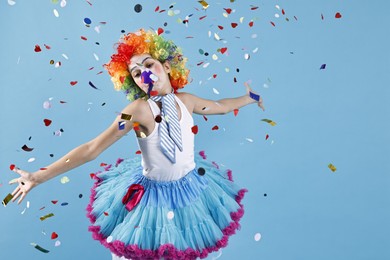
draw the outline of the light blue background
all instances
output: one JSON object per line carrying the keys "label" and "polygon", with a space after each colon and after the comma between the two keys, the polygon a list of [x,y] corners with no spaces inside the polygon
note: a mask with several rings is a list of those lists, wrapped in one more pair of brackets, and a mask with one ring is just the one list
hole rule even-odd
{"label": "light blue background", "polygon": [[[264,97],[265,113],[254,105],[241,109],[238,115],[210,116],[207,122],[200,116],[194,116],[200,129],[196,139],[196,150],[205,150],[209,159],[225,165],[233,171],[235,182],[249,190],[244,201],[246,213],[241,222],[242,228],[229,242],[219,259],[390,259],[389,219],[390,177],[389,79],[390,75],[389,1],[234,1],[209,2],[209,7],[205,12],[197,1],[178,1],[171,10],[181,10],[173,17],[153,11],[157,5],[168,11],[171,1],[144,1],[142,13],[134,13],[135,1],[91,1],[92,7],[85,1],[69,1],[64,9],[48,1],[17,1],[12,7],[5,0],[0,3],[1,54],[0,117],[0,199],[14,190],[6,183],[17,176],[8,169],[11,163],[32,172],[51,163],[75,147],[93,138],[110,125],[115,116],[127,103],[122,93],[114,91],[107,73],[97,74],[113,52],[113,46],[123,31],[129,32],[142,28],[163,28],[169,32],[164,35],[181,46],[189,61],[193,82],[184,90],[212,100],[245,94],[244,81],[252,80],[252,88]],[[101,169],[100,163],[112,163],[119,157],[133,157],[138,149],[134,136],[130,133],[103,153],[98,159],[65,174],[71,182],[61,185],[59,176],[33,190],[20,206],[13,204],[0,209],[0,259],[111,259],[109,251],[91,238],[85,213],[92,181],[88,174]],[[51,251],[45,255],[29,245],[34,242]],[[58,248],[49,237],[52,232],[58,233],[61,244]],[[192,13],[188,27],[176,20]],[[52,97],[52,109],[43,110],[42,103]],[[217,41],[208,36],[208,31],[217,32],[223,40]],[[225,19],[222,8],[231,8],[236,10]],[[53,212],[53,218],[40,222],[39,217]],[[86,27],[82,21],[86,16],[92,20],[91,28]],[[49,64],[50,59],[63,63],[59,69]],[[228,56],[216,52],[220,47],[228,47]],[[272,127],[260,119],[272,119],[278,124]],[[21,150],[23,144],[35,148],[31,153]],[[48,128],[42,123],[46,117],[54,122]],[[338,168],[333,174],[327,166],[330,162]],[[202,61],[211,63],[207,68],[195,65]],[[61,137],[52,134],[61,127],[64,131]],[[98,34],[93,28],[106,21]],[[261,241],[254,241],[255,233],[262,233]],[[199,54],[199,48],[209,52],[209,57]],[[276,3],[286,11],[285,16],[275,7]],[[36,44],[41,46],[42,52],[33,52]],[[100,90],[95,90],[87,84],[92,81]],[[230,28],[232,21],[238,23],[237,29]],[[27,200],[31,205],[22,216]],[[210,57],[214,53],[220,58],[217,62]],[[335,19],[335,12],[340,12],[343,18]],[[53,9],[58,9],[60,16],[54,17]],[[221,127],[217,132],[210,129],[215,125]],[[259,6],[258,10],[250,10],[250,5]],[[248,27],[249,20],[254,20],[254,27]],[[250,60],[244,60],[245,53],[250,53]],[[78,85],[70,86],[70,81],[78,81]],[[327,64],[326,69],[320,70],[321,64]],[[54,206],[50,200],[60,200]],[[63,202],[68,202],[69,206],[59,206]],[[52,47],[48,51],[43,44]],[[28,163],[33,156],[36,160]]]}

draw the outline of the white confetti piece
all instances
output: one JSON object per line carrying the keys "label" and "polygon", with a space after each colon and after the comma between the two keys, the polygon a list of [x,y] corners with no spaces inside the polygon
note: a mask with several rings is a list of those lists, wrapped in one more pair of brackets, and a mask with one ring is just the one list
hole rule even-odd
{"label": "white confetti piece", "polygon": [[65,176],[61,178],[60,182],[63,184],[65,184],[69,182],[70,181],[68,177],[66,176]]}
{"label": "white confetti piece", "polygon": [[269,88],[269,85],[265,83],[263,85],[264,88]]}
{"label": "white confetti piece", "polygon": [[240,20],[241,25],[242,24],[244,19],[244,17],[241,17]]}
{"label": "white confetti piece", "polygon": [[67,55],[66,54],[62,54],[62,55],[67,61],[69,59]]}
{"label": "white confetti piece", "polygon": [[219,249],[218,251],[218,255],[212,258],[212,260],[215,260],[221,257],[222,255],[222,249]]}
{"label": "white confetti piece", "polygon": [[208,31],[208,35],[210,39],[211,36],[211,31]]}
{"label": "white confetti piece", "polygon": [[55,247],[57,247],[61,245],[61,243],[58,239],[55,243]]}
{"label": "white confetti piece", "polygon": [[218,34],[216,33],[214,33],[214,37],[218,42],[220,39],[220,38]]}
{"label": "white confetti piece", "polygon": [[95,26],[94,29],[97,33],[100,33],[100,26]]}
{"label": "white confetti piece", "polygon": [[257,241],[259,241],[261,238],[261,234],[260,233],[256,233],[254,236],[254,240]]}
{"label": "white confetti piece", "polygon": [[244,57],[247,61],[248,60],[250,59],[250,55],[247,53],[245,53]]}
{"label": "white confetti piece", "polygon": [[223,15],[226,19],[228,16],[228,14],[227,13],[223,13]]}
{"label": "white confetti piece", "polygon": [[99,61],[99,58],[97,54],[95,53],[93,53],[94,56],[97,61]]}
{"label": "white confetti piece", "polygon": [[60,5],[63,9],[65,7],[67,3],[66,0],[62,0],[60,3]]}
{"label": "white confetti piece", "polygon": [[225,68],[225,72],[230,72],[230,69],[229,68]]}
{"label": "white confetti piece", "polygon": [[216,94],[220,94],[218,90],[214,88],[213,87],[213,92]]}
{"label": "white confetti piece", "polygon": [[12,0],[8,0],[8,4],[11,6],[15,5],[16,3],[16,2]]}
{"label": "white confetti piece", "polygon": [[108,243],[112,242],[113,238],[112,236],[108,236],[106,240]]}
{"label": "white confetti piece", "polygon": [[167,218],[170,220],[172,220],[174,217],[174,212],[173,211],[169,211],[167,214]]}
{"label": "white confetti piece", "polygon": [[49,101],[45,101],[43,104],[43,108],[46,109],[52,108],[51,107],[51,103]]}
{"label": "white confetti piece", "polygon": [[259,36],[256,34],[252,34],[251,37],[253,39],[257,38]]}
{"label": "white confetti piece", "polygon": [[30,163],[35,161],[35,158],[33,157],[31,158],[29,158],[28,161]]}
{"label": "white confetti piece", "polygon": [[213,60],[217,60],[218,58],[219,57],[215,54],[213,54],[212,57]]}
{"label": "white confetti piece", "polygon": [[31,207],[30,206],[30,201],[27,201],[27,208]]}
{"label": "white confetti piece", "polygon": [[56,62],[55,67],[56,68],[60,67],[61,66],[61,62]]}
{"label": "white confetti piece", "polygon": [[253,139],[247,138],[246,139],[247,141],[253,143]]}
{"label": "white confetti piece", "polygon": [[257,47],[251,52],[256,53],[257,53],[258,49],[258,47]]}
{"label": "white confetti piece", "polygon": [[280,6],[279,5],[275,5],[275,9],[276,7],[279,11],[280,10]]}
{"label": "white confetti piece", "polygon": [[59,14],[57,10],[55,8],[53,11],[54,14],[58,19],[59,15]]}
{"label": "white confetti piece", "polygon": [[26,208],[24,208],[24,210],[20,213],[23,214],[24,214],[26,210]]}
{"label": "white confetti piece", "polygon": [[63,133],[59,130],[56,130],[54,133],[55,136],[61,136],[62,134]]}
{"label": "white confetti piece", "polygon": [[210,63],[206,63],[201,67],[206,68],[210,65]]}
{"label": "white confetti piece", "polygon": [[277,18],[279,18],[279,14],[276,13],[275,16]]}

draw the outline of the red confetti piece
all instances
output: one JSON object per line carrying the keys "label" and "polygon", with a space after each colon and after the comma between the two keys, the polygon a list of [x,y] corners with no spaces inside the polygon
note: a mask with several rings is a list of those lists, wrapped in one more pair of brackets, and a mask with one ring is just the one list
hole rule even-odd
{"label": "red confetti piece", "polygon": [[104,212],[104,215],[107,216],[110,214],[108,212]]}
{"label": "red confetti piece", "polygon": [[94,173],[90,173],[90,178],[93,179],[94,179],[96,175]]}
{"label": "red confetti piece", "polygon": [[53,205],[54,204],[58,203],[58,200],[53,200],[51,201]]}
{"label": "red confetti piece", "polygon": [[337,19],[342,17],[342,16],[338,11],[335,15],[335,19],[336,17]]}
{"label": "red confetti piece", "polygon": [[208,157],[205,155],[205,151],[200,151],[199,154],[203,159],[206,159]]}
{"label": "red confetti piece", "polygon": [[233,9],[227,8],[222,8],[229,14],[231,14],[232,10]]}
{"label": "red confetti piece", "polygon": [[285,12],[283,8],[282,10],[282,14],[285,15]]}
{"label": "red confetti piece", "polygon": [[239,111],[239,109],[234,109],[234,114],[236,117]]}
{"label": "red confetti piece", "polygon": [[237,23],[231,23],[232,28],[236,28],[238,25]]}
{"label": "red confetti piece", "polygon": [[101,163],[100,166],[103,167],[108,165],[105,163]]}
{"label": "red confetti piece", "polygon": [[57,237],[58,239],[58,234],[56,232],[52,232],[51,237],[52,240],[56,239]]}
{"label": "red confetti piece", "polygon": [[204,114],[203,116],[204,120],[207,121],[208,121],[208,119]]}
{"label": "red confetti piece", "polygon": [[275,27],[275,26],[274,22],[271,21],[270,23]]}
{"label": "red confetti piece", "polygon": [[324,20],[324,17],[322,13],[321,15],[321,19]]}
{"label": "red confetti piece", "polygon": [[257,5],[256,7],[251,7],[250,11],[251,10],[255,10],[258,9]]}
{"label": "red confetti piece", "polygon": [[34,148],[29,148],[27,145],[23,145],[22,148],[23,150],[28,152],[33,151]]}
{"label": "red confetti piece", "polygon": [[82,36],[81,35],[81,39],[86,41],[88,39],[86,37]]}
{"label": "red confetti piece", "polygon": [[97,75],[102,74],[104,72],[102,71],[101,71],[96,74]]}
{"label": "red confetti piece", "polygon": [[159,29],[157,31],[158,35],[160,35],[165,31],[161,28],[157,28]]}
{"label": "red confetti piece", "polygon": [[65,101],[60,101],[61,105],[62,104],[68,103]]}
{"label": "red confetti piece", "polygon": [[139,131],[140,130],[139,125],[139,123],[138,122],[134,122],[133,124],[133,128],[135,131]]}
{"label": "red confetti piece", "polygon": [[226,49],[228,48],[224,47],[220,49],[221,53],[223,54],[228,50]]}
{"label": "red confetti piece", "polygon": [[198,132],[198,126],[196,125],[194,125],[191,129],[193,133],[193,134],[197,134]]}
{"label": "red confetti piece", "polygon": [[41,52],[41,49],[39,45],[35,45],[34,51],[37,52]]}
{"label": "red confetti piece", "polygon": [[13,164],[10,165],[10,170],[13,171],[16,166]]}
{"label": "red confetti piece", "polygon": [[212,126],[212,130],[218,130],[219,128],[216,124],[213,128]]}
{"label": "red confetti piece", "polygon": [[78,82],[79,81],[71,81],[70,84],[72,86],[76,85]]}
{"label": "red confetti piece", "polygon": [[157,6],[154,11],[157,12],[158,12],[160,7],[158,6]]}
{"label": "red confetti piece", "polygon": [[234,83],[237,83],[237,80],[235,76],[234,79]]}
{"label": "red confetti piece", "polygon": [[222,30],[225,28],[222,26],[218,25],[218,27],[221,31]]}
{"label": "red confetti piece", "polygon": [[45,48],[49,50],[50,48],[51,50],[51,47],[45,44],[44,43]]}
{"label": "red confetti piece", "polygon": [[269,136],[270,135],[266,134],[265,140],[268,140]]}
{"label": "red confetti piece", "polygon": [[195,38],[192,36],[188,36],[185,38],[190,39]]}
{"label": "red confetti piece", "polygon": [[41,170],[47,170],[47,168],[43,167],[41,168],[39,169]]}
{"label": "red confetti piece", "polygon": [[249,23],[249,27],[252,27],[254,23],[255,22],[251,21]]}
{"label": "red confetti piece", "polygon": [[202,20],[208,16],[203,16],[198,19],[201,20]]}
{"label": "red confetti piece", "polygon": [[95,67],[91,67],[87,70],[93,70],[94,68]]}
{"label": "red confetti piece", "polygon": [[167,10],[163,9],[165,10],[160,10],[159,13],[165,12]]}
{"label": "red confetti piece", "polygon": [[217,74],[213,74],[213,78],[216,78],[217,76]]}
{"label": "red confetti piece", "polygon": [[46,209],[45,208],[45,206],[44,206],[39,209],[40,210]]}
{"label": "red confetti piece", "polygon": [[90,1],[85,1],[91,6],[92,6],[92,3],[88,2]]}
{"label": "red confetti piece", "polygon": [[153,90],[153,91],[150,92],[150,96],[157,96],[159,94],[158,91]]}
{"label": "red confetti piece", "polygon": [[45,125],[45,126],[49,126],[52,122],[53,121],[49,119],[45,119],[43,120]]}
{"label": "red confetti piece", "polygon": [[137,155],[141,154],[141,152],[142,151],[138,150],[136,152]]}
{"label": "red confetti piece", "polygon": [[197,66],[199,66],[203,64],[205,62],[201,61],[203,62],[197,63]]}

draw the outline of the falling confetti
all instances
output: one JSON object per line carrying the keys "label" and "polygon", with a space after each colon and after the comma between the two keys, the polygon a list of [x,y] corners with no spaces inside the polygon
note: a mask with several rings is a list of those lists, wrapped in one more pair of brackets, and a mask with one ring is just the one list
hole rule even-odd
{"label": "falling confetti", "polygon": [[26,145],[23,145],[22,147],[22,151],[23,150],[27,152],[29,152],[33,151],[34,148],[30,148]]}
{"label": "falling confetti", "polygon": [[342,17],[341,13],[337,12],[335,15],[335,18],[338,19]]}
{"label": "falling confetti", "polygon": [[54,214],[52,213],[50,213],[41,217],[40,218],[41,222],[42,221],[46,219],[54,216]]}
{"label": "falling confetti", "polygon": [[134,6],[134,10],[136,13],[140,13],[142,10],[142,5],[141,4],[137,4]]}
{"label": "falling confetti", "polygon": [[332,164],[330,163],[328,166],[329,169],[333,172],[337,171],[336,170],[336,167]]}
{"label": "falling confetti", "polygon": [[4,206],[5,208],[6,206],[13,197],[13,195],[9,193],[2,201],[2,203]]}
{"label": "falling confetti", "polygon": [[174,212],[173,211],[169,211],[167,214],[167,218],[170,220],[172,220],[174,217]]}
{"label": "falling confetti", "polygon": [[254,236],[254,240],[257,241],[259,241],[261,238],[261,234],[260,233],[256,233]]}
{"label": "falling confetti", "polygon": [[326,68],[326,64],[322,64],[320,68],[321,69],[319,70],[324,69]]}
{"label": "falling confetti", "polygon": [[43,248],[35,243],[30,243],[30,245],[34,246],[36,249],[44,253],[49,253],[50,251],[46,249]]}
{"label": "falling confetti", "polygon": [[60,182],[63,184],[65,184],[69,182],[71,180],[66,176],[65,176],[61,178]]}
{"label": "falling confetti", "polygon": [[267,122],[268,123],[272,126],[275,126],[276,124],[277,123],[269,119],[262,119],[261,121]]}

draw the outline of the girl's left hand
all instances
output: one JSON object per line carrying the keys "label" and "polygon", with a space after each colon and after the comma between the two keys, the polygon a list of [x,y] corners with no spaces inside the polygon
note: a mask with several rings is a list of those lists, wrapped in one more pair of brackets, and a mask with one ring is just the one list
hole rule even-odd
{"label": "girl's left hand", "polygon": [[[264,112],[265,110],[263,103],[262,97],[260,95],[258,96],[260,96],[259,101],[253,100],[253,103],[257,102],[258,105]],[[253,93],[257,95],[258,95],[258,94],[253,91],[252,90],[247,82],[244,83],[244,84],[246,88],[248,97],[249,96],[251,91]]]}

